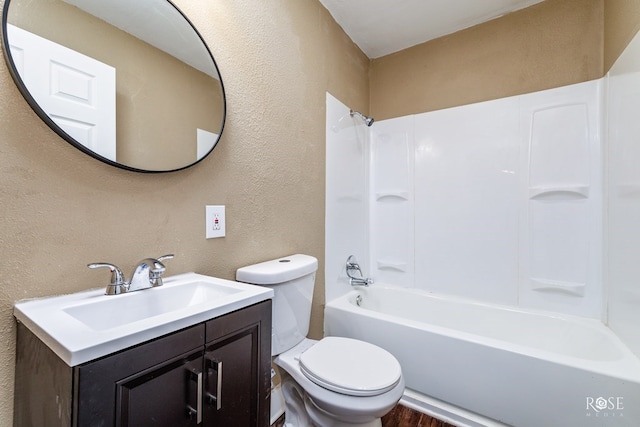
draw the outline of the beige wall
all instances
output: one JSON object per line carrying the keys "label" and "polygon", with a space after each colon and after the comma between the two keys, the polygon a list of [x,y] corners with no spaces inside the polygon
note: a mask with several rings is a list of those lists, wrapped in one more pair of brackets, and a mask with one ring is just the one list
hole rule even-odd
{"label": "beige wall", "polygon": [[372,61],[370,72],[371,103],[369,112],[377,119],[391,118],[536,91],[600,78],[605,74],[640,27],[640,0],[547,0],[536,5],[474,27],[448,35]]}
{"label": "beige wall", "polygon": [[[368,107],[367,59],[350,41],[316,0],[279,0],[266,2],[250,0],[218,0],[214,2],[175,1],[203,35],[218,63],[227,93],[228,117],[222,140],[211,156],[193,168],[169,174],[156,175],[138,174],[114,168],[84,155],[48,129],[31,110],[14,85],[4,62],[0,60],[0,207],[0,339],[4,344],[0,350],[0,426],[11,426],[15,327],[11,305],[18,299],[73,292],[108,283],[108,273],[85,268],[92,261],[116,262],[128,275],[138,259],[173,252],[177,257],[167,263],[169,274],[193,271],[231,279],[237,267],[297,252],[312,254],[321,260],[311,335],[317,337],[322,334],[324,227],[325,90],[358,109]],[[204,207],[207,203],[227,205],[227,236],[222,239],[204,240]]]}
{"label": "beige wall", "polygon": [[604,23],[605,27],[604,46],[604,70],[608,71],[621,53],[640,28],[640,0],[604,0]]}
{"label": "beige wall", "polygon": [[540,90],[597,78],[603,75],[602,51],[603,47],[603,0],[547,0],[541,3],[494,20],[372,61],[371,72],[371,114],[378,119],[396,117]]}

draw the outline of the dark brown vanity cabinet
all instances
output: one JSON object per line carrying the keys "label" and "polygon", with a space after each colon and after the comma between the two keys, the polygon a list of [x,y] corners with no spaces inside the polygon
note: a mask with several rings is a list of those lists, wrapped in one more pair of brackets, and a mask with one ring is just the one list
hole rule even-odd
{"label": "dark brown vanity cabinet", "polygon": [[178,427],[185,426],[252,426],[265,427],[269,425],[269,417],[271,322],[271,301],[268,300],[76,367],[69,367],[23,326],[19,324],[14,426],[75,426],[79,427],[108,426],[136,427],[155,426]]}

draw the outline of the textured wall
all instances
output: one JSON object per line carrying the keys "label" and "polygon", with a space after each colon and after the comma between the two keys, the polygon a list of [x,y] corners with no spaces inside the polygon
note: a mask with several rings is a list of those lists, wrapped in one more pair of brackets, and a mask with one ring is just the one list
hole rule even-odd
{"label": "textured wall", "polygon": [[370,74],[371,96],[370,113],[378,119],[396,117],[542,90],[599,78],[604,75],[640,28],[640,0],[547,0],[541,3],[494,20],[372,61]]}
{"label": "textured wall", "polygon": [[640,28],[640,0],[604,0],[604,21],[605,25],[604,46],[604,70],[608,71],[638,31]]}
{"label": "textured wall", "polygon": [[[129,275],[136,261],[144,257],[173,252],[177,257],[167,263],[169,274],[193,271],[233,279],[236,267],[296,252],[311,254],[321,259],[311,334],[317,338],[322,332],[324,225],[325,90],[363,111],[368,107],[368,60],[350,41],[317,0],[277,0],[266,2],[247,0],[219,0],[215,2],[175,1],[200,31],[217,60],[227,93],[228,117],[222,140],[211,156],[192,169],[164,175],[137,174],[112,167],[88,157],[58,137],[30,110],[14,85],[4,62],[0,61],[0,267],[0,367],[0,426],[11,426],[12,413],[15,326],[11,305],[18,299],[73,292],[106,284],[109,275],[107,271],[90,271],[84,266],[91,261],[115,262]],[[204,240],[204,207],[206,203],[227,205],[227,238]]]}
{"label": "textured wall", "polygon": [[547,0],[541,3],[494,20],[372,61],[371,74],[371,114],[378,119],[396,117],[536,91],[598,78],[603,75],[603,0]]}

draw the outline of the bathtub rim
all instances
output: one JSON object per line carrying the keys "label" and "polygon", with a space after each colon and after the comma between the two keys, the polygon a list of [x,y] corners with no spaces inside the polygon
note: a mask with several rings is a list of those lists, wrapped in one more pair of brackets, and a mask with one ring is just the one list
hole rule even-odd
{"label": "bathtub rim", "polygon": [[436,293],[414,288],[381,284],[377,284],[372,287],[361,289],[354,289],[328,302],[325,306],[325,332],[328,328],[326,311],[334,309],[348,312],[356,315],[388,321],[398,325],[400,317],[357,306],[354,302],[358,293],[383,289],[421,295],[429,298],[445,300],[463,304],[471,304],[488,308],[542,316],[576,323],[604,334],[616,347],[620,354],[620,358],[604,360],[584,358],[550,351],[481,335],[409,319],[402,319],[401,326],[424,330],[439,335],[463,340],[474,344],[498,349],[525,356],[532,357],[566,366],[613,377],[622,380],[630,381],[640,384],[640,360],[620,339],[608,326],[598,319],[528,308],[518,307],[493,303],[451,295]]}

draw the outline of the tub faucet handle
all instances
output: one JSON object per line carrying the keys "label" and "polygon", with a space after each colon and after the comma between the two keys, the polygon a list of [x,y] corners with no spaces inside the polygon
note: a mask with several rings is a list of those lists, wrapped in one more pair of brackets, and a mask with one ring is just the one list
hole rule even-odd
{"label": "tub faucet handle", "polygon": [[349,278],[349,282],[351,286],[368,286],[374,283],[373,279],[363,277],[362,271],[354,255],[350,255],[346,262],[346,273]]}

